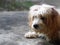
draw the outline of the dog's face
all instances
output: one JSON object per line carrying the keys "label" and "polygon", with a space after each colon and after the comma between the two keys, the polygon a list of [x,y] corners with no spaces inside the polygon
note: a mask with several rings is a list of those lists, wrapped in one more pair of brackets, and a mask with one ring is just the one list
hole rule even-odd
{"label": "dog's face", "polygon": [[36,15],[32,16],[32,22],[31,26],[33,29],[42,30],[44,27],[45,29],[45,24],[44,23],[45,17],[44,17],[40,14],[41,15]]}
{"label": "dog's face", "polygon": [[[53,18],[54,14],[53,15],[54,11],[52,10],[54,10],[54,6],[46,5],[42,4],[44,5],[35,5],[30,8],[29,15],[29,24],[32,29],[38,30],[42,30],[46,28],[48,23],[50,23],[47,21],[49,21],[52,22],[54,17]],[[50,19],[49,20],[49,18],[50,18]],[[50,20],[51,20],[52,21],[50,21]]]}

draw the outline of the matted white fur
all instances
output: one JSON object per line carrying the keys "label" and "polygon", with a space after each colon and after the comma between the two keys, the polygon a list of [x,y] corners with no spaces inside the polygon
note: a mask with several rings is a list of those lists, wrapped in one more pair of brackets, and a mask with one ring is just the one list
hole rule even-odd
{"label": "matted white fur", "polygon": [[24,36],[28,38],[31,37],[37,37],[37,36],[36,32],[32,32],[30,31],[28,32],[24,35]]}
{"label": "matted white fur", "polygon": [[[37,16],[37,17],[38,18],[34,18],[32,21],[31,27],[34,28],[33,25],[35,24],[39,24],[37,25],[42,24],[43,24],[43,21],[39,19],[41,18],[39,17],[38,16],[40,15],[44,16],[44,14],[48,15],[46,14],[51,14],[53,10],[51,9],[55,9],[55,7],[50,5],[44,4],[40,5],[34,5],[30,7],[29,14],[31,17],[32,19],[33,16]],[[35,33],[37,32],[28,32],[23,36],[31,38],[29,37],[37,37],[41,36],[46,38],[47,41],[49,41],[49,39],[46,35],[42,33],[37,33],[39,32]],[[42,26],[44,25],[40,26],[39,25],[39,29],[45,28]],[[36,30],[37,30],[37,29],[36,28]]]}
{"label": "matted white fur", "polygon": [[46,14],[47,14],[51,13],[52,9],[50,8],[55,8],[55,7],[50,5],[44,4],[40,5],[34,5],[31,7],[30,8],[29,14],[33,16],[36,15],[43,14],[41,15]]}
{"label": "matted white fur", "polygon": [[24,36],[28,38],[31,37],[36,38],[37,37],[41,37],[39,36],[44,37],[45,37],[47,42],[48,40],[49,42],[49,39],[46,35],[42,33],[38,33],[29,31],[30,32],[25,33],[25,35]]}
{"label": "matted white fur", "polygon": [[[30,6],[29,15],[33,17],[33,16],[37,16],[38,17],[38,15],[40,15],[44,16],[44,14],[47,15],[47,14],[51,14],[52,10],[52,8],[56,8],[55,7],[50,5],[44,4],[40,5],[33,5],[31,8]],[[43,23],[41,19],[40,21],[40,18],[36,18],[35,17],[32,23],[32,26],[30,27],[34,28],[33,25],[41,23],[39,24],[42,24]],[[42,27],[41,26],[41,28],[42,28]]]}

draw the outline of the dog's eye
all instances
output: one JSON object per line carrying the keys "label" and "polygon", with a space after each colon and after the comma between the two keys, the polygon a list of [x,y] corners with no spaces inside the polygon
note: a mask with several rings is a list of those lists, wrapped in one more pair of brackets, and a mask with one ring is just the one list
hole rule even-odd
{"label": "dog's eye", "polygon": [[41,17],[40,19],[45,20],[45,17]]}
{"label": "dog's eye", "polygon": [[36,11],[38,11],[38,9],[33,10]]}
{"label": "dog's eye", "polygon": [[37,16],[33,16],[33,18],[37,18]]}

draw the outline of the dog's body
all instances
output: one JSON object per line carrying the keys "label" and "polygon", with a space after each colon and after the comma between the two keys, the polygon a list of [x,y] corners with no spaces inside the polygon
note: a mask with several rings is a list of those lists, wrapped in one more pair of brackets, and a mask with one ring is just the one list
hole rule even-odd
{"label": "dog's body", "polygon": [[40,36],[41,38],[41,35],[43,39],[45,37],[47,41],[54,40],[58,40],[59,38],[59,33],[58,33],[60,29],[60,16],[58,12],[55,8],[55,7],[50,5],[44,4],[40,5],[35,5],[31,7],[29,13],[29,18],[28,16],[29,20],[29,26],[30,26],[32,31],[25,34],[25,37],[30,37],[28,38],[34,37],[35,37],[35,38]]}

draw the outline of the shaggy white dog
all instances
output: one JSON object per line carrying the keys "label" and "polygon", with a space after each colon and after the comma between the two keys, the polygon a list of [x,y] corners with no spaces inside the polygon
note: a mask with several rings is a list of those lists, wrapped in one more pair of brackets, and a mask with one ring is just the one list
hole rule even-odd
{"label": "shaggy white dog", "polygon": [[29,14],[29,18],[28,16],[29,20],[29,25],[31,29],[31,31],[25,34],[25,37],[30,38],[34,38],[39,37],[48,41],[53,40],[59,40],[58,33],[58,32],[60,28],[60,16],[57,11],[55,7],[55,6],[50,5],[46,4],[41,4],[43,5],[34,5],[30,7]]}

